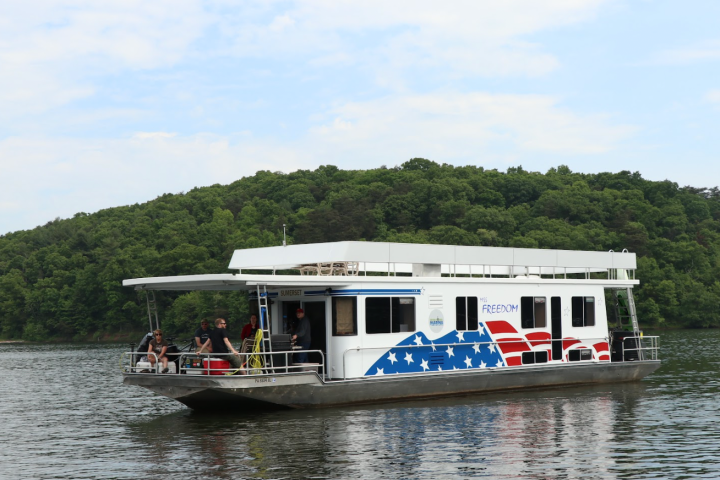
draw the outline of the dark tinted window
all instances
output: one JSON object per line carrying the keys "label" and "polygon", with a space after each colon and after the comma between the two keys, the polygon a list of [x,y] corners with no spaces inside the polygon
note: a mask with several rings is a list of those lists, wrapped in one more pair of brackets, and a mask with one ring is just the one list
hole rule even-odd
{"label": "dark tinted window", "polygon": [[594,297],[572,297],[572,323],[573,327],[594,326],[595,324],[595,301]]}
{"label": "dark tinted window", "polygon": [[478,301],[477,297],[456,297],[456,330],[478,330]]}
{"label": "dark tinted window", "polygon": [[543,328],[547,326],[546,300],[545,297],[521,297],[521,324],[522,328]]}
{"label": "dark tinted window", "polygon": [[406,297],[368,297],[365,304],[366,324],[366,333],[370,334],[385,333],[414,332],[416,328],[415,323],[415,299]]}

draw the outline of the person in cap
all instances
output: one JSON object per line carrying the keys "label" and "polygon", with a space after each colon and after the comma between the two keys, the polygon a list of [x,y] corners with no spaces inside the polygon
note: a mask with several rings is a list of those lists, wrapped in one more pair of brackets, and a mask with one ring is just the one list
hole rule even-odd
{"label": "person in cap", "polygon": [[304,313],[303,308],[298,308],[296,314],[298,321],[294,334],[292,335],[292,339],[296,341],[296,345],[300,346],[302,349],[295,354],[295,363],[308,363],[308,357],[307,350],[309,350],[311,342],[311,331],[309,319]]}
{"label": "person in cap", "polygon": [[[209,327],[209,323],[207,319],[202,319],[200,328],[196,329],[194,336],[195,336],[196,348],[201,348],[207,341],[210,337],[212,331]],[[212,345],[208,345],[206,351],[212,354]]]}

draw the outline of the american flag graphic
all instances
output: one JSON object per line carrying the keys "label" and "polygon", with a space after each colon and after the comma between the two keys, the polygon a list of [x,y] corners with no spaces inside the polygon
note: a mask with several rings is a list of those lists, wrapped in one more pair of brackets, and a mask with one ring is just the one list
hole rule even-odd
{"label": "american flag graphic", "polygon": [[[546,351],[551,359],[551,335],[547,332],[530,332],[526,334],[519,333],[511,324],[503,320],[480,322],[478,331],[454,331],[432,341],[422,332],[412,334],[386,353],[367,370],[365,376],[471,369],[522,365],[522,353],[533,351]],[[610,360],[607,342],[600,342],[587,346],[577,339],[563,338],[563,361],[567,361],[567,349],[572,348],[593,348],[593,359]]]}

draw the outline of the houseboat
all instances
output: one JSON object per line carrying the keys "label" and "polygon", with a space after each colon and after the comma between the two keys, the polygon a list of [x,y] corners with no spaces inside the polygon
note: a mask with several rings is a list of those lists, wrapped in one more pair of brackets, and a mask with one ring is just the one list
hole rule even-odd
{"label": "houseboat", "polygon": [[[507,390],[640,380],[660,367],[657,337],[643,336],[638,324],[632,288],[640,282],[635,278],[636,255],[628,252],[601,252],[365,242],[337,242],[235,250],[226,274],[127,279],[122,284],[148,293],[148,317],[159,324],[152,300],[155,291],[225,290],[248,296],[261,324],[253,342],[237,346],[243,367],[230,369],[219,354],[177,353],[169,374],[137,362],[144,351],[124,353],[123,383],[140,386],[199,410],[254,408],[301,408],[380,402]],[[309,361],[297,364],[297,347],[292,346],[288,330],[299,307],[310,320],[312,342],[308,351]],[[230,319],[237,332],[246,319]]]}

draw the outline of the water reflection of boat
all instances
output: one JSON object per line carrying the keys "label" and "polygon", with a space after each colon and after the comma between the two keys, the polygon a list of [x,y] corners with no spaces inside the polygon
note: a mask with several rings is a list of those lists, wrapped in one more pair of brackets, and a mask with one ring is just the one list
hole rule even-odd
{"label": "water reflection of boat", "polygon": [[[224,290],[248,292],[263,327],[251,351],[243,353],[244,367],[236,371],[192,367],[191,354],[179,355],[178,374],[140,374],[131,359],[124,372],[124,383],[138,385],[202,411],[245,406],[268,407],[314,407],[530,388],[639,380],[661,366],[657,356],[657,337],[642,337],[637,321],[632,287],[640,282],[634,278],[637,257],[631,253],[352,242],[342,242],[236,250],[230,263],[231,274],[126,279],[123,284],[141,290]],[[300,306],[312,321],[310,363],[295,364],[285,331],[287,321]]]}

